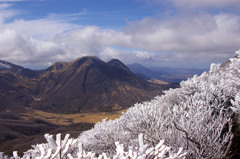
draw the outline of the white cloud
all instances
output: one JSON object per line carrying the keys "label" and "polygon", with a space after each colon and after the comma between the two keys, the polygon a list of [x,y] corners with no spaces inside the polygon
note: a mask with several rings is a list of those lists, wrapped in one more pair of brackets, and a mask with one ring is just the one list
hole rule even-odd
{"label": "white cloud", "polygon": [[5,3],[0,3],[0,25],[4,23],[5,21],[6,20],[15,16],[20,13],[18,12],[20,11],[10,9],[10,8],[12,5],[13,4]]}
{"label": "white cloud", "polygon": [[51,41],[41,41],[31,38],[30,37],[23,34],[20,34],[13,30],[8,29],[4,29],[6,30],[0,31],[0,44],[1,48],[0,53],[0,58],[3,60],[14,62],[18,64],[32,66],[32,68],[38,68],[47,67],[49,62],[56,62],[56,60],[61,60],[62,55],[64,55],[63,51],[59,45]]}
{"label": "white cloud", "polygon": [[[240,37],[240,23],[239,25],[240,16],[229,14],[219,14],[214,16],[207,14],[187,18],[181,17],[164,20],[149,18],[144,19],[138,22],[132,22],[122,31],[107,30],[99,29],[98,27],[88,26],[78,30],[57,37],[55,42],[65,44],[64,50],[69,53],[69,57],[77,57],[89,54],[99,56],[105,59],[114,58],[118,58],[127,63],[135,61],[142,62],[146,61],[151,62],[168,62],[183,64],[190,61],[190,58],[201,63],[213,62],[214,59],[225,58],[224,60],[234,55],[234,51],[239,49]],[[125,50],[117,49],[114,46],[118,46],[122,48],[126,48]],[[126,51],[128,47],[136,50],[134,51]],[[162,54],[163,51],[166,54]]]}
{"label": "white cloud", "polygon": [[190,8],[194,9],[199,8],[223,8],[227,6],[235,6],[240,5],[240,1],[238,0],[170,0],[177,6],[175,7],[186,8]]}
{"label": "white cloud", "polygon": [[99,57],[105,61],[108,61],[112,59],[118,59],[126,63],[126,64],[130,64],[134,62],[132,61],[137,61],[141,63],[151,60],[151,54],[145,51],[120,51],[116,49],[109,47],[105,47],[98,55]]}
{"label": "white cloud", "polygon": [[127,33],[132,36],[132,46],[140,49],[147,50],[155,52],[185,52],[189,53],[204,52],[226,52],[238,49],[240,40],[240,23],[239,25],[240,18],[239,16],[226,14],[221,14],[214,16],[206,14],[206,15],[195,16],[188,18],[177,17],[170,19],[165,20],[161,20],[149,18],[150,19],[145,19],[137,23],[131,23],[126,29]]}
{"label": "white cloud", "polygon": [[14,2],[18,2],[25,1],[27,0],[0,0],[0,3],[4,2],[5,3]]}
{"label": "white cloud", "polygon": [[[71,28],[71,24],[62,25],[58,25],[54,22],[50,25],[51,22],[46,20],[36,20],[34,24],[31,24],[30,21],[15,21],[11,24],[5,25],[12,29],[2,31],[0,44],[2,52],[0,52],[1,58],[19,63],[24,63],[29,60],[29,65],[35,65],[36,68],[41,64],[45,66],[50,62],[51,63],[58,61],[70,61],[81,56],[92,55],[98,56],[106,61],[116,57],[126,63],[136,62],[157,64],[158,63],[164,64],[181,65],[189,65],[190,61],[196,60],[195,64],[199,63],[198,65],[216,60],[220,57],[226,59],[233,56],[234,51],[239,49],[240,37],[240,32],[239,15],[221,14],[213,16],[207,14],[188,18],[181,18],[177,17],[165,20],[160,20],[151,18],[147,18],[137,22],[130,23],[126,28],[121,31],[117,31],[109,29],[101,29],[95,26],[77,27],[79,29],[63,33],[68,27]],[[20,26],[29,26],[31,28],[24,33]],[[36,24],[42,29],[38,30],[31,29]],[[42,37],[47,37],[51,40],[44,41]],[[33,38],[36,34],[38,38]],[[51,36],[55,38],[50,39]],[[119,49],[119,47],[124,49]]]}
{"label": "white cloud", "polygon": [[100,52],[109,47],[112,47],[116,45],[126,45],[131,42],[130,41],[130,36],[123,33],[112,30],[104,30],[99,28],[95,26],[87,26],[77,30],[73,31],[56,37],[55,40],[56,43],[63,44],[63,47],[66,52],[69,56],[70,57],[76,58],[82,55],[94,55],[99,56]]}
{"label": "white cloud", "polygon": [[[19,11],[13,10],[10,4],[4,3],[0,7],[0,59],[35,68],[45,67],[57,61],[70,61],[81,56],[90,55],[98,56],[106,61],[116,57],[126,63],[131,63],[136,62],[148,64],[180,66],[187,66],[194,65],[199,67],[212,62],[220,62],[234,55],[234,50],[239,50],[240,38],[240,15],[223,13],[214,15],[210,14],[193,15],[185,16],[179,15],[166,19],[160,19],[148,17],[138,21],[131,22],[124,28],[118,31],[110,29],[102,29],[96,26],[82,26],[70,23],[70,21],[62,20],[61,16],[80,16],[84,11],[77,14],[70,14],[57,16],[52,14],[44,18],[31,20],[17,19],[11,22],[5,23],[6,20],[19,14]],[[205,0],[196,2],[196,4],[186,0],[179,1],[173,0],[175,4],[179,6],[184,6],[184,3],[189,3],[189,6],[194,5],[197,7],[214,6],[216,1],[211,2]],[[235,4],[235,1],[231,0],[227,1],[219,0],[219,7]]]}
{"label": "white cloud", "polygon": [[231,6],[233,10],[234,7],[239,8],[240,6],[240,0],[134,0],[137,1],[142,1],[151,6],[152,5],[159,5],[172,3],[174,6],[175,7],[179,9],[191,9],[189,10],[196,9],[194,10],[199,9],[219,9]]}
{"label": "white cloud", "polygon": [[22,19],[16,20],[10,23],[6,24],[3,25],[2,28],[7,28],[16,30],[18,32],[26,34],[32,37],[44,40],[47,39],[51,39],[58,34],[61,34],[67,31],[78,28],[80,26],[62,21],[57,20],[59,19],[55,19],[41,18],[43,19],[29,20],[24,20]]}
{"label": "white cloud", "polygon": [[[65,14],[57,16],[52,14],[44,18],[30,20],[18,19],[12,19],[15,17],[24,13],[21,11],[16,9],[12,9],[12,5],[13,7],[15,5],[11,3],[0,3],[0,29],[4,29],[6,28],[16,30],[17,32],[25,34],[35,38],[42,39],[50,39],[57,35],[57,34],[61,34],[67,31],[69,31],[80,27],[80,26],[69,22],[69,18],[72,17],[79,16],[80,14],[84,14],[85,11],[80,12],[82,13]],[[8,21],[10,18],[10,21],[6,23],[7,19]]]}
{"label": "white cloud", "polygon": [[144,51],[134,51],[131,53],[135,53],[138,58],[139,56],[139,58],[147,60],[151,58],[150,56],[151,56],[148,52]]}
{"label": "white cloud", "polygon": [[52,19],[54,20],[58,19],[60,22],[63,18],[65,22],[68,21],[76,20],[79,16],[83,16],[83,15],[87,14],[87,9],[83,9],[81,12],[73,13],[64,13],[60,14],[52,13],[47,16],[48,19]]}

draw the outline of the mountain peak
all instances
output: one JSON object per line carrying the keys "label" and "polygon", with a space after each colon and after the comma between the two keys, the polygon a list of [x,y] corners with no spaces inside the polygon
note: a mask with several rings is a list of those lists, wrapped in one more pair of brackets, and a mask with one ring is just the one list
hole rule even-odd
{"label": "mountain peak", "polygon": [[102,61],[96,56],[86,56],[78,58],[72,62],[71,62],[70,66],[71,65],[75,67],[78,67],[84,65],[89,65],[96,64],[94,65],[98,64],[97,65],[101,63],[103,63],[103,61]]}
{"label": "mountain peak", "polygon": [[0,61],[0,70],[10,69],[12,67],[5,62],[5,61]]}
{"label": "mountain peak", "polygon": [[66,67],[68,64],[67,62],[57,62],[53,64],[53,65],[46,69],[46,71],[57,71],[62,69]]}
{"label": "mountain peak", "polygon": [[27,68],[21,67],[23,66],[16,65],[6,61],[0,60],[0,71],[3,70],[7,70],[11,72],[19,74],[26,77],[31,78],[37,76],[38,73]]}
{"label": "mountain peak", "polygon": [[118,67],[123,69],[126,70],[130,71],[128,67],[123,63],[119,60],[117,59],[113,59],[109,61],[108,64],[110,64],[110,65]]}
{"label": "mountain peak", "polygon": [[7,69],[12,69],[16,70],[23,69],[23,67],[16,65],[6,61],[0,60],[0,68]]}
{"label": "mountain peak", "polygon": [[80,57],[73,61],[73,63],[81,61],[91,61],[92,62],[96,60],[101,60],[96,56],[82,56],[84,57]]}

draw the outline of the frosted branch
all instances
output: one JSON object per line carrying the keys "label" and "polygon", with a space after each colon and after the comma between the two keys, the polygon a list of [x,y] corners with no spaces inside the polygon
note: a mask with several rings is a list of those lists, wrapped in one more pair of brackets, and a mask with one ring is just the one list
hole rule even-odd
{"label": "frosted branch", "polygon": [[[78,143],[78,152],[76,155],[72,154],[68,151],[71,146],[76,143],[76,139],[69,139],[69,135],[68,134],[66,135],[64,140],[62,142],[61,138],[61,134],[57,134],[56,137],[56,141],[53,140],[53,136],[45,133],[45,137],[48,142],[49,146],[50,147],[47,147],[42,144],[35,147],[36,149],[30,151],[32,152],[27,154],[22,157],[22,158],[18,156],[18,155],[17,151],[14,151],[13,154],[14,159],[26,159],[30,158],[43,159],[98,159],[110,159],[110,157],[107,157],[106,153],[99,154],[99,157],[96,157],[95,153],[91,152],[86,152],[83,148],[83,147],[82,143]],[[182,159],[186,157],[187,153],[188,152],[184,152],[183,148],[179,148],[179,151],[176,153],[172,152],[170,147],[164,145],[164,140],[161,140],[155,147],[151,147],[146,144],[144,144],[144,135],[140,133],[139,138],[139,147],[129,147],[129,151],[124,151],[124,145],[119,143],[120,142],[115,142],[116,146],[116,153],[113,157],[113,159],[118,159],[129,158],[136,159],[134,158],[143,159],[163,158],[168,159]],[[0,159],[2,159],[5,157],[1,151],[0,155]],[[67,140],[67,145],[62,143],[66,143]]]}

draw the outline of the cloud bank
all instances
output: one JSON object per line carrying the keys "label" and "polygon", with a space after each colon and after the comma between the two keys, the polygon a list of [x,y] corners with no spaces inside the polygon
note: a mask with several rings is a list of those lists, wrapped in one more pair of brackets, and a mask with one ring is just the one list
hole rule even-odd
{"label": "cloud bank", "polygon": [[[205,12],[201,14],[195,14],[189,15],[177,14],[167,18],[147,17],[141,20],[127,23],[125,27],[120,30],[104,29],[97,26],[83,26],[78,24],[74,24],[66,20],[60,19],[56,16],[49,16],[44,18],[31,20],[17,19],[13,17],[22,13],[20,11],[11,9],[12,4],[6,3],[0,3],[0,59],[23,65],[34,69],[45,68],[57,61],[70,61],[81,56],[92,55],[97,56],[106,61],[116,57],[126,63],[132,63],[137,62],[148,65],[154,65],[180,67],[209,67],[210,62],[222,62],[230,57],[234,56],[234,51],[239,50],[240,38],[240,17],[237,13],[222,12],[214,13]],[[185,6],[193,8],[204,8],[208,7],[223,8],[226,6],[233,5],[240,2],[237,0],[222,0],[214,1],[171,0],[176,8],[186,8]],[[156,0],[150,3],[160,3],[160,1]],[[9,22],[9,19],[15,19]]]}

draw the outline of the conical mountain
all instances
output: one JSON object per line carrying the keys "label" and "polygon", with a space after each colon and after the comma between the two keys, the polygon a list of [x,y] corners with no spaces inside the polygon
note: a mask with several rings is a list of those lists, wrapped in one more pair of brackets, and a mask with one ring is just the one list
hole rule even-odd
{"label": "conical mountain", "polygon": [[40,82],[42,86],[41,93],[37,99],[32,105],[33,108],[40,109],[45,111],[65,113],[89,112],[106,111],[111,111],[129,107],[134,103],[152,99],[155,95],[162,94],[163,89],[158,85],[149,83],[139,78],[134,74],[120,61],[115,59],[110,61],[107,63],[100,60],[99,58],[87,56],[88,57],[83,57],[69,63],[57,63],[47,69],[41,74]]}

